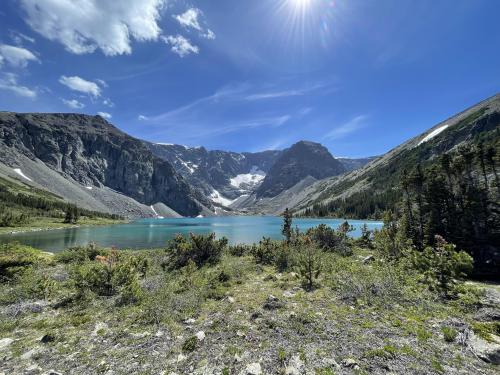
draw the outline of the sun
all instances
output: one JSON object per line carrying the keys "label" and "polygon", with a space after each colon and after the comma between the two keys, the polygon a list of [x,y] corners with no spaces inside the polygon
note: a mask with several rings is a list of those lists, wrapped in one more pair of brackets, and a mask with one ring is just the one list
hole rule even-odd
{"label": "sun", "polygon": [[304,11],[310,7],[312,0],[289,0],[289,1],[294,8],[300,10]]}

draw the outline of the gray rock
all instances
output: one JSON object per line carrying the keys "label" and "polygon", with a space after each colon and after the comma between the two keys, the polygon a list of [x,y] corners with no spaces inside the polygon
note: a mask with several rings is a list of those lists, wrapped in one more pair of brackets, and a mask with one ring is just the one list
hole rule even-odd
{"label": "gray rock", "polygon": [[246,366],[246,374],[249,375],[258,375],[262,374],[262,371],[260,363],[256,362],[255,363],[251,363]]}
{"label": "gray rock", "polygon": [[2,338],[4,339],[0,339],[0,350],[6,348],[11,345],[14,341],[14,339],[10,338]]}
{"label": "gray rock", "polygon": [[496,342],[490,342],[484,340],[473,333],[471,333],[470,341],[469,344],[473,352],[480,358],[486,362],[496,365],[500,365],[500,346],[497,342],[500,342],[500,337],[492,335]]}

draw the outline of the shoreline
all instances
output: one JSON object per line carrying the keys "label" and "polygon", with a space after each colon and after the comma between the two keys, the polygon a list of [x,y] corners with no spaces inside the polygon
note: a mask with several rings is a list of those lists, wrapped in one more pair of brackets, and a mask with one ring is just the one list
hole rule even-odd
{"label": "shoreline", "polygon": [[20,227],[16,227],[11,230],[3,232],[4,231],[0,231],[0,236],[6,235],[10,235],[10,236],[18,234],[27,233],[38,232],[53,231],[67,229],[73,229],[85,227],[102,226],[108,226],[129,223],[131,221],[117,221],[119,222],[95,223],[87,223],[66,225],[50,227],[39,226],[27,227],[26,228]]}

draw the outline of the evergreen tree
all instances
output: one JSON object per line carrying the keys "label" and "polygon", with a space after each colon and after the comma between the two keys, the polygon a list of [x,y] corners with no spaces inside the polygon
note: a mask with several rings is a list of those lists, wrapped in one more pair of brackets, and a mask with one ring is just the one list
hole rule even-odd
{"label": "evergreen tree", "polygon": [[291,240],[292,234],[292,220],[293,216],[288,208],[286,208],[283,214],[283,220],[282,233],[285,238],[287,243],[289,244]]}

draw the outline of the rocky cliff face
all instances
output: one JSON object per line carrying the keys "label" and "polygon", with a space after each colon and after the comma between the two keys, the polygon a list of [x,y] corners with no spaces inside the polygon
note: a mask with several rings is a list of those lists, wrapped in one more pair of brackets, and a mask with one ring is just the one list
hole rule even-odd
{"label": "rocky cliff face", "polygon": [[203,196],[192,189],[167,161],[153,155],[143,142],[125,134],[99,116],[93,116],[73,114],[20,114],[5,112],[0,114],[0,161],[15,168],[18,157],[22,156],[41,161],[51,169],[89,188],[93,186],[100,187],[105,186],[147,205],[162,202],[182,215],[191,216],[201,213],[202,205],[211,205]]}
{"label": "rocky cliff face", "polygon": [[284,151],[272,167],[261,185],[257,191],[257,197],[273,197],[290,188],[305,178],[310,176],[316,179],[321,179],[341,174],[345,172],[345,168],[340,162],[333,157],[325,147],[318,143],[304,141],[300,141]]}
{"label": "rocky cliff face", "polygon": [[209,197],[214,195],[214,190],[222,196],[229,200],[235,199],[244,194],[248,194],[257,188],[282,151],[267,151],[255,153],[240,153],[215,150],[207,150],[203,147],[192,148],[180,145],[171,145],[146,143],[147,147],[157,156],[171,163],[178,172],[191,184],[201,190]]}

